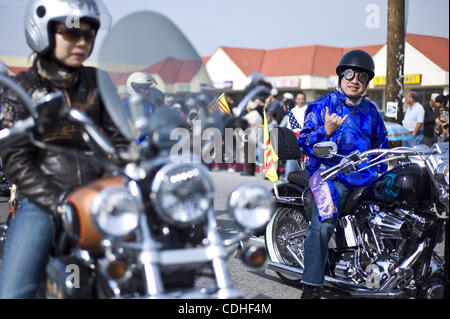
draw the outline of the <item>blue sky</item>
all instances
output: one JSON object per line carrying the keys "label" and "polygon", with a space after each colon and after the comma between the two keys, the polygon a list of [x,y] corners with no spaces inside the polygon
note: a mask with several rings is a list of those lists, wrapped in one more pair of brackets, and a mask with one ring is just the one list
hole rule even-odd
{"label": "blue sky", "polygon": [[[210,56],[218,46],[225,46],[266,49],[318,44],[342,47],[384,43],[387,36],[387,0],[220,0],[103,0],[111,14],[114,22],[129,13],[140,10],[152,10],[166,15],[182,30],[201,56]],[[407,0],[408,13],[407,24],[407,32],[420,34],[449,37],[449,0]],[[28,56],[31,52],[26,43],[23,30],[23,17],[28,0],[0,0],[0,55],[15,56]]]}

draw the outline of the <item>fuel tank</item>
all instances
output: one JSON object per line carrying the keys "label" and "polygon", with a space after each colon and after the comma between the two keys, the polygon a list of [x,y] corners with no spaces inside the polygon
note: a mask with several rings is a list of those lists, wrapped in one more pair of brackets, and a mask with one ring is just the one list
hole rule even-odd
{"label": "fuel tank", "polygon": [[380,206],[385,206],[402,208],[407,209],[417,209],[422,210],[430,207],[437,198],[436,192],[432,183],[430,175],[425,167],[421,167],[415,163],[405,163],[397,166],[380,177],[366,188],[361,195],[361,200],[371,202]]}

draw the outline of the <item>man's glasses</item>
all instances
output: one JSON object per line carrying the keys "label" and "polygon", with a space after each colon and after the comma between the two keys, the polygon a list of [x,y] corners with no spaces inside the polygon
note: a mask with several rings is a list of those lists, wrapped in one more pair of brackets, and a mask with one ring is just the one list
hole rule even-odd
{"label": "man's glasses", "polygon": [[84,38],[86,42],[91,42],[95,39],[96,33],[94,29],[91,29],[83,30],[80,28],[74,28],[58,27],[60,28],[56,28],[55,33],[60,34],[61,34],[64,39],[68,41],[75,42],[79,41],[82,37]]}
{"label": "man's glasses", "polygon": [[[346,80],[351,81],[355,76],[355,71],[352,69],[347,69],[343,72],[343,76]],[[369,79],[369,75],[365,72],[358,72],[358,79],[361,83],[365,84],[367,83]]]}

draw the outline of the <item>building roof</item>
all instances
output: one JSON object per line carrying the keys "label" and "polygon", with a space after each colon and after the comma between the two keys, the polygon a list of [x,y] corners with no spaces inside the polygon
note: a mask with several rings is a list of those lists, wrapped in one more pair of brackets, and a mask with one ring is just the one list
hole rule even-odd
{"label": "building roof", "polygon": [[8,66],[9,70],[15,75],[16,75],[22,71],[25,71],[29,69],[29,67],[20,67],[12,66]]}
{"label": "building roof", "polygon": [[[165,83],[189,83],[198,72],[202,64],[201,60],[180,60],[172,58],[167,58],[159,62],[142,70],[142,72],[147,72],[151,74],[158,74]],[[114,83],[117,85],[125,84],[128,78],[133,72],[129,72],[121,73],[110,72],[109,74]]]}
{"label": "building roof", "polygon": [[256,71],[261,69],[262,64],[264,56],[266,52],[265,50],[255,49],[236,48],[226,47],[220,47],[235,63],[242,71],[245,75],[249,75],[251,72]]}
{"label": "building roof", "polygon": [[[305,75],[328,76],[335,75],[335,69],[338,62],[342,55],[351,50],[356,49],[364,50],[373,56],[383,48],[385,44],[373,45],[343,48],[319,45],[301,46],[267,50],[224,47],[220,47],[241,70],[245,75],[249,75],[251,72],[258,71],[268,76],[276,77],[274,76]],[[428,58],[444,70],[449,71],[449,60],[448,56],[449,48],[449,38],[444,38],[411,34],[407,34],[406,41],[421,52]]]}
{"label": "building roof", "polygon": [[406,42],[415,48],[440,67],[444,70],[449,71],[449,38],[446,38],[430,36],[414,34],[407,34],[406,38]]}

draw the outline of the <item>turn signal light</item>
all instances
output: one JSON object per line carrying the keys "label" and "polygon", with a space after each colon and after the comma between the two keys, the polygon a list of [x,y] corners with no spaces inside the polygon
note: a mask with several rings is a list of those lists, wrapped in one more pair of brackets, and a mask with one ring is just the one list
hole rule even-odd
{"label": "turn signal light", "polygon": [[261,246],[251,246],[249,247],[244,249],[242,252],[241,258],[246,265],[253,268],[259,268],[265,265],[267,258],[267,252],[265,248]]}
{"label": "turn signal light", "polygon": [[117,259],[116,260],[112,260],[107,267],[106,271],[109,277],[116,280],[121,278],[126,274],[127,268],[126,264],[123,260]]}

